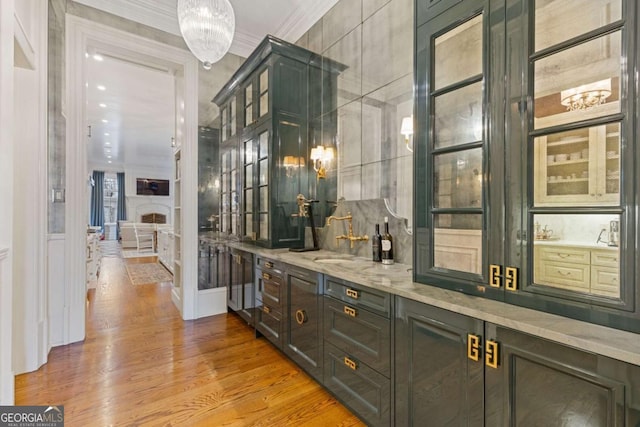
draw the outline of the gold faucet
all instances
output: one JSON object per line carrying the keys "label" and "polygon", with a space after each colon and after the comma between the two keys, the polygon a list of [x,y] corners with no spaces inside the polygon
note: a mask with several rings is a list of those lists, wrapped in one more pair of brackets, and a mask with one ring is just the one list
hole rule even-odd
{"label": "gold faucet", "polygon": [[368,241],[369,238],[368,235],[360,236],[355,236],[353,232],[352,220],[352,216],[349,211],[346,216],[340,217],[333,216],[329,216],[326,221],[326,225],[329,226],[332,220],[344,220],[348,221],[348,235],[340,235],[336,236],[336,246],[339,242],[339,240],[350,240],[350,248],[354,248],[354,241]]}

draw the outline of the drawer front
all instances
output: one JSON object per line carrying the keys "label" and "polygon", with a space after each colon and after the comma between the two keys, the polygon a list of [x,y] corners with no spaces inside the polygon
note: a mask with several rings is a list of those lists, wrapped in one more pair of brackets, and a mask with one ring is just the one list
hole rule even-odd
{"label": "drawer front", "polygon": [[324,339],[330,342],[338,348],[352,355],[386,376],[390,378],[390,320],[386,318],[368,311],[325,296],[324,301]]}
{"label": "drawer front", "polygon": [[592,266],[591,271],[591,292],[595,294],[612,297],[620,297],[619,269],[615,268],[596,266]]}
{"label": "drawer front", "polygon": [[586,265],[562,263],[545,262],[541,267],[541,284],[549,283],[548,284],[560,285],[580,291],[589,291],[590,277],[590,265]]}
{"label": "drawer front", "polygon": [[585,264],[590,264],[590,251],[586,249],[560,247],[548,247],[540,247],[539,251],[542,259],[549,261],[555,261],[568,263]]}
{"label": "drawer front", "polygon": [[391,295],[385,292],[375,290],[337,279],[325,276],[325,293],[354,307],[366,308],[370,310],[386,317],[390,317]]}
{"label": "drawer front", "polygon": [[281,313],[271,306],[264,304],[257,300],[257,306],[255,312],[255,318],[256,330],[257,330],[270,341],[280,349],[282,346],[282,328]]}
{"label": "drawer front", "polygon": [[270,305],[280,309],[281,305],[283,288],[281,279],[274,278],[266,279],[267,276],[263,275],[260,270],[256,270],[256,278],[257,282],[256,297],[261,300]]}
{"label": "drawer front", "polygon": [[591,252],[591,263],[592,265],[608,267],[619,268],[619,255],[617,251],[611,250],[595,250]]}
{"label": "drawer front", "polygon": [[256,257],[256,267],[260,269],[264,272],[268,273],[272,276],[276,276],[282,279],[283,273],[283,267],[280,263],[267,259],[260,257]]}
{"label": "drawer front", "polygon": [[333,393],[348,407],[369,425],[374,426],[389,426],[391,421],[390,407],[391,405],[390,380],[369,367],[361,361],[342,351],[325,341],[324,360],[324,386]]}

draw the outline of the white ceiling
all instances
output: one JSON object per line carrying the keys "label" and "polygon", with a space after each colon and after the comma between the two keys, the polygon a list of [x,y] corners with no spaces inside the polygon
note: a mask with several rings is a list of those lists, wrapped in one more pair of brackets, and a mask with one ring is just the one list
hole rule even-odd
{"label": "white ceiling", "polygon": [[[125,165],[129,167],[160,167],[167,169],[171,167],[171,152],[170,141],[174,131],[174,98],[173,77],[169,73],[131,64],[103,55],[103,61],[97,61],[90,55],[87,59],[87,116],[91,131],[88,150],[88,160],[91,167],[108,171],[123,170]],[[230,52],[246,58],[268,33],[294,43],[339,0],[230,0],[236,16],[236,31]],[[79,3],[180,36],[176,12],[177,0],[74,0]],[[105,85],[106,91],[97,90],[97,85]]]}

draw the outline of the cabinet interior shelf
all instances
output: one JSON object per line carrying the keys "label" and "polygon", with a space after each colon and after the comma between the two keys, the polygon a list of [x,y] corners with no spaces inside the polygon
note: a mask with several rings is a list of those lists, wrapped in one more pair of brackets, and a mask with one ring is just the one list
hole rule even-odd
{"label": "cabinet interior shelf", "polygon": [[569,140],[557,141],[549,142],[547,143],[547,147],[552,147],[568,145],[579,143],[589,142],[587,137],[582,137],[584,138],[576,138]]}
{"label": "cabinet interior shelf", "polygon": [[569,178],[571,179],[567,179],[552,181],[547,181],[548,184],[560,184],[569,183],[586,182],[590,179],[587,178]]}
{"label": "cabinet interior shelf", "polygon": [[588,163],[589,161],[588,159],[584,159],[580,158],[582,159],[572,160],[560,161],[548,163],[549,168],[550,167],[555,166],[562,166],[566,165],[584,163]]}

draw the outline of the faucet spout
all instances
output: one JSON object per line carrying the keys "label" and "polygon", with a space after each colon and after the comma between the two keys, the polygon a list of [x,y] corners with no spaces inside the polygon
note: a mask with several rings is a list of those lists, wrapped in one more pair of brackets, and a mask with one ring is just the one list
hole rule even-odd
{"label": "faucet spout", "polygon": [[338,245],[340,240],[348,240],[350,243],[350,248],[354,249],[354,242],[359,241],[368,241],[369,237],[367,236],[369,235],[359,236],[354,235],[352,221],[352,216],[349,211],[346,216],[340,217],[335,216],[331,216],[327,218],[326,225],[329,226],[333,220],[337,220],[335,221],[341,220],[348,221],[348,234],[345,234],[336,236],[336,245]]}

